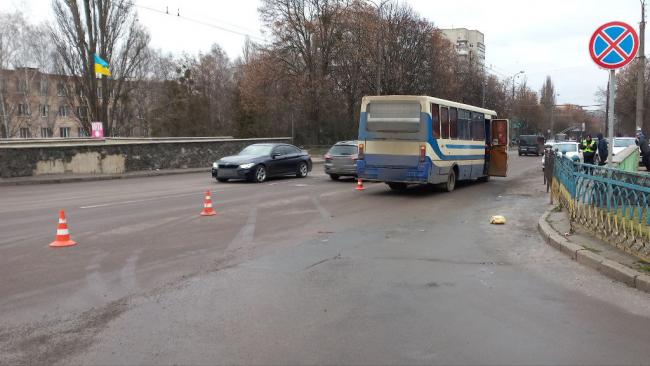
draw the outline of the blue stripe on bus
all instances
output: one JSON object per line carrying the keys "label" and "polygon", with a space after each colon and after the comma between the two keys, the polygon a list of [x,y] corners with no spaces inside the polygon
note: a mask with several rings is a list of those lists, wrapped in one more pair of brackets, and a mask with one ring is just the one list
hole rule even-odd
{"label": "blue stripe on bus", "polygon": [[[424,112],[421,112],[421,119],[425,118],[427,128],[428,142],[441,161],[463,160],[478,160],[485,159],[485,154],[477,155],[447,155],[443,154],[438,144],[436,139],[433,138],[432,133],[432,124],[430,115]],[[369,134],[366,129],[367,117],[367,112],[360,113],[359,140],[367,140],[365,139],[374,140],[368,137]],[[484,146],[480,146],[481,149],[484,149]],[[459,147],[463,145],[455,145]],[[474,145],[466,145],[469,146],[476,146]]]}
{"label": "blue stripe on bus", "polygon": [[[439,157],[442,161],[465,160],[478,160],[485,159],[485,154],[477,155],[447,155],[443,154],[438,144],[437,140],[433,138],[432,131],[432,123],[430,115],[426,113],[421,113],[421,118],[424,117],[426,122],[428,138],[428,142],[431,146],[434,151]],[[485,147],[480,147],[483,149]]]}
{"label": "blue stripe on bus", "polygon": [[445,147],[452,149],[479,149],[484,150],[486,146],[482,145],[463,145],[449,144]]}

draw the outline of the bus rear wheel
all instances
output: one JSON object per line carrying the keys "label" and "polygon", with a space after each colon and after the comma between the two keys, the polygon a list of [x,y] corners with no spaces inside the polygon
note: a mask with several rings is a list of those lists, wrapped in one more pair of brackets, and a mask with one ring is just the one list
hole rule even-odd
{"label": "bus rear wheel", "polygon": [[407,185],[406,183],[396,182],[389,182],[385,184],[387,184],[391,190],[400,191],[406,190],[407,189]]}
{"label": "bus rear wheel", "polygon": [[444,188],[447,192],[451,192],[455,189],[456,181],[456,174],[454,169],[451,169],[449,173],[447,181],[444,186]]}

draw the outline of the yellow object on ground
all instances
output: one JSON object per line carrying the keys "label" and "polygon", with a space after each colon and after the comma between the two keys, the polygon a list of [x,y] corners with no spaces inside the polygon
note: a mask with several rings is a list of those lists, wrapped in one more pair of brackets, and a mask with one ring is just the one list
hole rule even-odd
{"label": "yellow object on ground", "polygon": [[492,216],[490,223],[493,224],[505,224],[506,222],[506,220],[504,216],[498,215],[494,215],[496,216]]}

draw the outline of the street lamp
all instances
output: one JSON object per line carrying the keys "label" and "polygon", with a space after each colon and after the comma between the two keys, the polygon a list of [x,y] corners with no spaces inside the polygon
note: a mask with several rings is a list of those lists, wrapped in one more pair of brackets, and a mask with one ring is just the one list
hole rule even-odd
{"label": "street lamp", "polygon": [[520,75],[526,73],[523,70],[516,73],[511,76],[512,82],[512,95],[513,103],[514,103],[515,85],[515,78]]}

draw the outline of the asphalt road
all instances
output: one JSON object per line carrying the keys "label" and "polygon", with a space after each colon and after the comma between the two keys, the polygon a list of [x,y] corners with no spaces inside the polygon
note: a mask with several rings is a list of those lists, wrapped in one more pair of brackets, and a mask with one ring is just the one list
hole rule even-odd
{"label": "asphalt road", "polygon": [[[214,182],[206,173],[124,180],[0,188],[0,364],[516,364],[641,364],[650,362],[650,296],[607,279],[591,269],[582,267],[544,243],[534,227],[541,213],[548,208],[537,157],[519,157],[511,154],[510,178],[464,184],[451,194],[429,189],[413,189],[403,193],[391,192],[384,184],[369,184],[364,192],[354,191],[354,181],[331,182],[318,169],[305,179],[277,179],[263,184]],[[65,208],[75,247],[54,249],[47,246],[54,239],[58,210]],[[218,216],[200,218],[204,190],[211,189]],[[489,225],[490,215],[503,214],[509,220],[505,226]]]}

